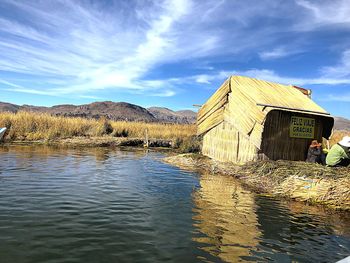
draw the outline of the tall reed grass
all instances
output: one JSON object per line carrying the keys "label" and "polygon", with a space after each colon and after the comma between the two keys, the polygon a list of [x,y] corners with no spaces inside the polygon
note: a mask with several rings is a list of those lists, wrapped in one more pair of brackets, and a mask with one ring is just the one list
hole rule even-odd
{"label": "tall reed grass", "polygon": [[92,119],[65,117],[53,116],[43,113],[24,112],[12,113],[5,112],[0,114],[0,127],[7,127],[8,131],[5,139],[12,140],[26,140],[31,141],[33,140],[69,138],[79,136],[86,136],[97,137],[101,136],[120,137],[141,138],[145,138],[145,131],[147,130],[149,138],[176,140],[180,138],[186,138],[195,135],[196,131],[195,125],[177,124],[144,123],[140,122],[110,121],[102,118],[98,120]]}
{"label": "tall reed grass", "polygon": [[344,136],[350,136],[350,131],[340,130],[335,130],[332,135],[330,140],[330,144],[331,146],[335,144],[341,140]]}
{"label": "tall reed grass", "polygon": [[[176,140],[191,140],[196,134],[196,125],[182,124],[171,124],[151,123],[116,121],[110,121],[102,118],[98,120],[91,119],[53,116],[43,113],[24,112],[12,113],[6,112],[0,113],[0,127],[6,127],[9,129],[5,139],[12,140],[33,140],[69,138],[80,136],[84,136],[97,137],[101,136],[120,137],[141,138],[145,138],[145,131],[147,130],[149,138]],[[350,131],[343,131],[335,130],[330,140],[330,146],[340,141],[343,136],[350,136]]]}

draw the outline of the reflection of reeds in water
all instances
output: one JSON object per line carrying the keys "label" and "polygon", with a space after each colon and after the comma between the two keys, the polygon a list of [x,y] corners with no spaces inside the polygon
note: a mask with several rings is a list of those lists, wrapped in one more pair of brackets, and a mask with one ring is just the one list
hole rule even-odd
{"label": "reflection of reeds in water", "polygon": [[250,255],[250,251],[256,247],[260,233],[257,226],[257,216],[255,212],[254,195],[250,192],[245,190],[231,177],[216,175],[202,175],[200,182],[201,187],[194,195],[195,208],[196,215],[194,216],[195,226],[204,236],[194,238],[195,241],[203,244],[202,249],[214,255],[227,262],[237,262],[242,257]]}
{"label": "reflection of reeds in water", "polygon": [[127,158],[131,156],[134,159],[139,159],[144,157],[147,153],[147,149],[133,149],[123,150],[107,148],[103,147],[79,148],[73,149],[68,147],[60,146],[34,145],[13,145],[9,146],[4,146],[0,147],[0,154],[5,153],[20,155],[24,160],[30,158],[34,157],[43,159],[43,160],[57,156],[71,156],[74,158],[78,159],[82,156],[92,156],[98,162],[102,162],[108,160],[111,156],[121,158]]}
{"label": "reflection of reeds in water", "polygon": [[326,225],[332,229],[336,235],[346,236],[350,237],[350,214],[345,212],[335,212],[320,206],[306,205],[305,203],[290,201],[286,201],[285,204],[288,208],[291,214],[298,215],[306,215],[324,223]]}

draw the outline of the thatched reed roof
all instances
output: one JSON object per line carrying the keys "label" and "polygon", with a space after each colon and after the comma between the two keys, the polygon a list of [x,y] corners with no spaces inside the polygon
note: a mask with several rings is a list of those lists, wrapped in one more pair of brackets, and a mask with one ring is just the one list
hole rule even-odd
{"label": "thatched reed roof", "polygon": [[250,137],[251,140],[259,149],[261,141],[261,134],[263,130],[263,124],[268,113],[273,110],[277,110],[302,113],[313,115],[322,116],[327,124],[325,127],[323,136],[327,138],[331,135],[334,120],[326,111],[312,100],[301,89],[291,85],[286,85],[240,76],[230,76],[222,85],[208,100],[200,109],[197,116],[198,135],[204,134],[224,121],[229,123],[235,127],[239,132]]}

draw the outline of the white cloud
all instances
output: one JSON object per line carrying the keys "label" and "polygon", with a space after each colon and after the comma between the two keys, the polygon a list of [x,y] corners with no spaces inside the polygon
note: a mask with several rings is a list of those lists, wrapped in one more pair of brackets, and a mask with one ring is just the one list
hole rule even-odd
{"label": "white cloud", "polygon": [[6,91],[16,92],[29,94],[42,95],[55,96],[59,96],[59,94],[53,91],[47,90],[40,90],[28,88],[22,87],[23,88],[19,88],[3,89]]}
{"label": "white cloud", "polygon": [[267,51],[259,52],[259,55],[262,60],[269,60],[281,58],[293,55],[302,52],[300,49],[289,47],[290,48],[282,47],[277,47],[275,48]]}
{"label": "white cloud", "polygon": [[264,80],[278,83],[288,85],[333,85],[350,84],[350,77],[346,78],[338,78],[324,77],[322,76],[318,78],[300,78],[294,77],[282,76],[278,74],[273,70],[264,69],[251,69],[243,71],[223,71],[215,72],[212,74],[205,74],[197,75],[186,78],[187,81],[192,82],[194,81],[198,83],[205,84],[210,84],[214,82],[221,82],[228,78],[229,76],[234,75],[245,76]]}
{"label": "white cloud", "polygon": [[211,74],[204,74],[192,76],[187,78],[187,80],[194,81],[197,83],[204,84],[211,84],[211,82],[218,80],[223,80],[227,78],[231,75],[233,75],[230,72],[226,71],[221,71]]}
{"label": "white cloud", "polygon": [[210,75],[201,74],[203,75],[199,75],[195,77],[195,80],[197,83],[210,84],[211,75],[210,77]]}
{"label": "white cloud", "polygon": [[[346,24],[350,22],[349,6],[345,0],[314,2],[303,0],[290,1],[276,0],[261,1],[258,5],[254,0],[241,1],[191,0],[138,1],[109,1],[108,9],[99,2],[62,0],[52,1],[33,1],[3,0],[2,4],[13,11],[12,17],[0,12],[0,70],[18,74],[24,77],[29,76],[25,85],[25,80],[3,79],[13,91],[56,96],[76,96],[95,97],[94,93],[104,89],[119,90],[152,96],[174,96],[180,86],[186,84],[209,84],[218,79],[224,79],[232,72],[216,70],[210,63],[196,75],[189,71],[183,78],[150,78],[153,69],[164,64],[178,63],[195,59],[204,59],[210,62],[219,58],[225,61],[235,62],[236,58],[248,54],[256,54],[256,50],[264,50],[258,54],[264,60],[281,58],[301,52],[302,47],[293,43],[281,43],[280,38],[281,33],[310,30],[322,25],[330,25]],[[349,67],[349,56],[346,51],[343,56],[343,61],[332,67],[323,67],[323,77],[312,79],[284,77],[272,70],[260,69],[253,69],[236,73],[284,83],[305,84],[339,84],[348,83],[348,76],[343,66]],[[279,22],[266,25],[260,21],[274,21],[275,18]]]}
{"label": "white cloud", "polygon": [[305,23],[305,27],[311,28],[319,26],[341,24],[345,25],[350,26],[350,5],[348,0],[332,0],[316,1],[300,0],[296,0],[296,4],[302,7],[309,12],[311,17],[307,19],[308,25]]}
{"label": "white cloud", "polygon": [[328,77],[339,78],[349,77],[350,79],[350,49],[343,52],[342,55],[340,62],[336,65],[335,66],[331,66],[323,67],[321,70],[321,71],[324,75]]}
{"label": "white cloud", "polygon": [[331,94],[329,95],[325,98],[321,98],[320,101],[327,101],[344,102],[350,102],[350,93],[346,93],[348,94],[337,95]]}
{"label": "white cloud", "polygon": [[0,79],[0,83],[5,84],[5,86],[10,86],[10,87],[22,89],[23,87],[19,85],[15,84],[5,80]]}
{"label": "white cloud", "polygon": [[85,95],[79,95],[80,98],[87,99],[102,100],[106,100],[106,98],[98,97],[100,96]]}
{"label": "white cloud", "polygon": [[[69,78],[65,86],[57,87],[48,80],[47,85],[52,87],[43,90],[33,89],[27,89],[27,92],[39,94],[49,94],[53,92],[63,94],[82,92],[88,92],[101,89],[146,90],[151,89],[155,92],[159,87],[158,81],[142,81],[143,76],[156,64],[162,61],[163,57],[167,57],[167,51],[176,45],[176,37],[170,35],[174,24],[190,9],[190,1],[163,1],[153,8],[158,12],[151,12],[142,6],[137,15],[149,18],[140,29],[134,28],[125,28],[125,17],[120,14],[115,16],[105,10],[99,12],[91,6],[86,7],[77,2],[69,1],[55,2],[55,9],[48,11],[52,7],[49,3],[33,4],[28,2],[8,1],[8,4],[14,6],[18,12],[26,12],[28,17],[32,18],[34,23],[30,26],[14,22],[7,18],[0,18],[1,31],[12,36],[0,38],[0,53],[4,54],[0,62],[0,70],[29,74],[37,76],[45,81],[48,77]],[[47,28],[39,30],[40,24],[47,24]],[[24,88],[17,88],[16,92],[26,92]],[[167,96],[174,95],[174,91],[165,93]],[[41,22],[35,25],[35,21]]]}
{"label": "white cloud", "polygon": [[176,93],[172,90],[162,90],[162,91],[152,94],[149,96],[164,97],[170,97],[175,95]]}

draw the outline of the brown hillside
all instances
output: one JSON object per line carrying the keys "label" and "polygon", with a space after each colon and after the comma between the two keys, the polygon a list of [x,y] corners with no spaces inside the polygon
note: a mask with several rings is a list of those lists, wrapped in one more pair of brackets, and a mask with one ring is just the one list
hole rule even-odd
{"label": "brown hillside", "polygon": [[14,104],[2,102],[0,102],[0,112],[10,112],[15,113],[19,110],[20,106]]}
{"label": "brown hillside", "polygon": [[150,112],[160,121],[166,123],[195,123],[196,121],[196,113],[190,110],[174,111],[164,107],[152,107],[148,108],[149,113]]}
{"label": "brown hillside", "polygon": [[155,117],[149,112],[146,109],[136,105],[123,102],[116,102],[107,101],[103,102],[94,102],[94,103],[76,106],[77,105],[58,105],[50,107],[43,107],[27,105],[20,106],[13,104],[0,102],[0,111],[3,112],[7,111],[12,112],[25,111],[38,112],[42,112],[47,113],[58,116],[76,117],[80,117],[91,118],[97,119],[101,117],[105,117],[112,120],[140,121],[147,122],[152,122],[157,121]]}
{"label": "brown hillside", "polygon": [[350,131],[350,120],[340,117],[334,117],[335,121],[334,128],[338,130],[345,130]]}

